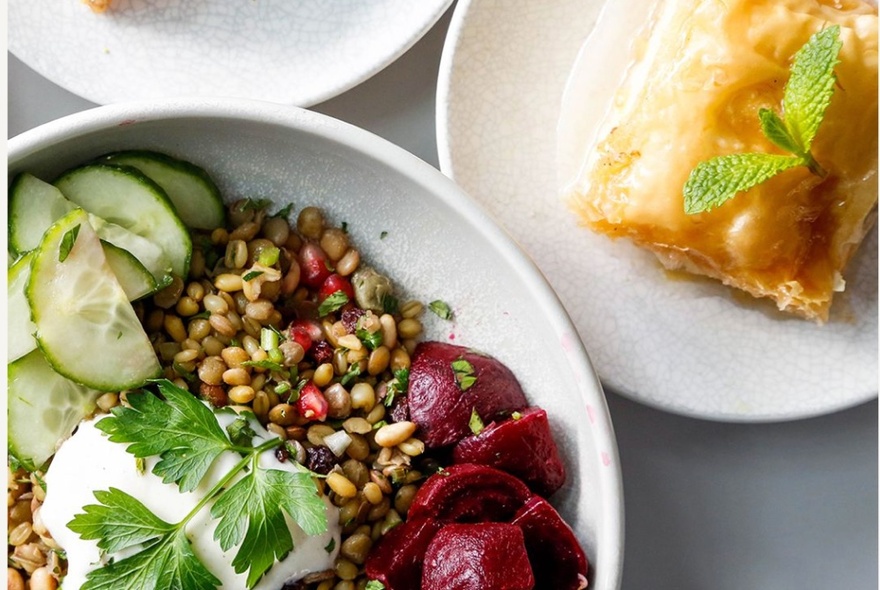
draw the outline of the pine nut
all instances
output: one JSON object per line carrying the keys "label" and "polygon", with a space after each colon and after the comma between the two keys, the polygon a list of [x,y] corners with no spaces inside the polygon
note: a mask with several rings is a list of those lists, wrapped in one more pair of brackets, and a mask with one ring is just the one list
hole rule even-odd
{"label": "pine nut", "polygon": [[328,486],[339,496],[343,498],[354,498],[357,494],[357,489],[353,483],[341,473],[334,471],[327,475],[326,481]]}
{"label": "pine nut", "polygon": [[415,433],[417,426],[415,423],[408,421],[402,421],[384,425],[378,429],[374,435],[374,439],[377,444],[382,447],[389,448],[394,447],[407,440]]}

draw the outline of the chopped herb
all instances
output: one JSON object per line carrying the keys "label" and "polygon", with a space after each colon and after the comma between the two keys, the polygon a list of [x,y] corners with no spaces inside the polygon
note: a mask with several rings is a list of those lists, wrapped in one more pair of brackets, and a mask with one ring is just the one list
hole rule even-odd
{"label": "chopped herb", "polygon": [[335,538],[331,538],[327,545],[324,548],[325,550],[328,554],[333,552],[335,548],[336,544]]}
{"label": "chopped herb", "polygon": [[758,116],[762,131],[770,142],[792,155],[761,153],[736,153],[713,158],[696,165],[683,188],[684,210],[688,215],[708,211],[723,204],[740,192],[746,191],[780,173],[795,167],[804,166],[818,176],[823,177],[827,174],[815,160],[810,150],[812,142],[822,122],[833,93],[836,80],[834,70],[842,44],[839,38],[840,26],[834,25],[816,33],[794,56],[790,76],[783,90],[782,105],[783,118],[774,111],[765,108],[759,109]]}
{"label": "chopped herb", "polygon": [[247,367],[260,368],[271,371],[276,371],[282,374],[288,373],[287,372],[286,368],[281,364],[268,359],[256,361],[245,361],[241,363],[242,366]]}
{"label": "chopped herb", "polygon": [[274,390],[275,393],[280,396],[286,393],[292,389],[291,384],[287,381],[283,381],[276,384]]}
{"label": "chopped herb", "polygon": [[339,309],[349,302],[349,298],[345,292],[339,290],[328,296],[318,307],[318,316],[323,317]]}
{"label": "chopped herb", "polygon": [[405,395],[408,389],[409,373],[409,368],[402,368],[394,371],[394,378],[388,382],[386,390],[386,396],[383,403],[387,408],[392,406],[397,395]]}
{"label": "chopped herb", "polygon": [[436,300],[429,303],[429,309],[439,317],[445,320],[451,320],[453,317],[453,312],[448,304],[441,300]]}
{"label": "chopped herb", "polygon": [[383,344],[382,336],[382,332],[379,330],[372,332],[364,328],[360,328],[355,331],[357,336],[371,352]]}
{"label": "chopped herb", "polygon": [[246,282],[250,281],[265,273],[263,272],[265,271],[253,270],[248,272],[242,276],[242,280]]}
{"label": "chopped herb", "polygon": [[146,468],[145,459],[142,457],[136,457],[135,460],[136,471],[137,471],[139,475],[144,475]]}
{"label": "chopped herb", "polygon": [[293,202],[288,204],[284,206],[284,207],[271,216],[274,217],[287,218],[290,214],[294,206]]}
{"label": "chopped herb", "polygon": [[384,230],[380,232],[380,240],[384,240],[388,235],[388,231],[384,231]]}
{"label": "chopped herb", "polygon": [[365,586],[365,590],[385,590],[385,586],[380,581],[374,580],[369,580]]}
{"label": "chopped herb", "polygon": [[341,377],[340,382],[343,386],[345,386],[355,379],[360,376],[361,372],[360,364],[354,362],[349,368],[347,372]]}
{"label": "chopped herb", "polygon": [[470,429],[474,435],[478,435],[484,430],[485,426],[482,419],[477,412],[476,408],[472,408],[472,413],[469,420],[469,425]]}
{"label": "chopped herb", "polygon": [[398,313],[399,309],[399,302],[397,298],[390,294],[383,294],[380,301],[384,312],[393,315]]}
{"label": "chopped herb", "polygon": [[231,442],[236,445],[243,447],[253,447],[252,439],[257,435],[251,427],[249,421],[245,415],[240,415],[225,428]]}
{"label": "chopped herb", "polygon": [[381,420],[373,424],[372,428],[373,430],[377,430],[383,426],[384,426],[388,423],[384,420]]}
{"label": "chopped herb", "polygon": [[62,238],[59,248],[59,254],[58,261],[63,262],[66,260],[75,244],[80,228],[80,224],[78,224],[66,232]]}
{"label": "chopped herb", "polygon": [[274,265],[278,262],[280,256],[280,252],[279,248],[272,246],[274,247],[268,247],[262,250],[257,257],[257,261],[260,265],[270,267]]}
{"label": "chopped herb", "polygon": [[122,338],[123,334],[123,332],[122,331],[118,331],[116,339],[118,340]]}
{"label": "chopped herb", "polygon": [[176,362],[172,362],[172,369],[181,377],[186,381],[192,383],[197,377],[195,373],[184,368],[180,363]]}
{"label": "chopped herb", "polygon": [[474,367],[467,361],[463,359],[458,359],[451,363],[455,379],[461,391],[465,391],[474,385],[477,379],[477,378],[474,374]]}
{"label": "chopped herb", "polygon": [[515,411],[511,414],[511,418],[515,421],[517,421],[521,419],[522,418],[522,414],[520,412],[516,411]]}
{"label": "chopped herb", "polygon": [[348,222],[344,221],[342,221],[341,224],[341,230],[345,233],[347,234],[348,232]]}
{"label": "chopped herb", "polygon": [[211,315],[211,312],[207,310],[200,312],[191,316],[189,316],[188,320],[191,321],[195,319],[209,319]]}
{"label": "chopped herb", "polygon": [[188,392],[165,380],[158,380],[158,388],[165,401],[149,392],[128,394],[129,406],[113,407],[112,415],[99,421],[96,426],[114,442],[129,443],[126,450],[137,457],[160,457],[151,471],[168,483],[176,483],[181,492],[193,491],[200,484],[217,458],[226,451],[241,453],[242,457],[180,522],[169,523],[157,517],[137,499],[116,488],[93,492],[98,503],[85,506],[67,526],[85,540],[97,540],[98,546],[105,554],[127,550],[128,556],[89,572],[85,588],[214,588],[220,584],[193,551],[186,533],[186,525],[211,503],[210,515],[218,521],[214,536],[224,552],[238,546],[232,564],[236,571],[247,572],[247,587],[252,589],[268,569],[295,549],[285,521],[289,517],[311,536],[327,531],[326,506],[317,494],[310,474],[263,468],[258,460],[263,452],[275,450],[279,444],[276,438],[253,448],[237,445],[228,438],[211,411]]}
{"label": "chopped herb", "polygon": [[262,210],[271,205],[271,200],[267,199],[256,199],[248,198],[239,206],[239,211],[254,210]]}

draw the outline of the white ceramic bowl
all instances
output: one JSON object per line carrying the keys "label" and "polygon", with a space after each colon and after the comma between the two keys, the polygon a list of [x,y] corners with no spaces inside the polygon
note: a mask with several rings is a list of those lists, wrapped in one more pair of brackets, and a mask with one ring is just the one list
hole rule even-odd
{"label": "white ceramic bowl", "polygon": [[623,498],[616,445],[601,386],[575,330],[557,298],[534,265],[476,204],[440,172],[399,148],[363,130],[305,110],[257,102],[202,100],[123,104],[102,107],[55,121],[9,140],[9,176],[26,170],[48,180],[70,167],[112,150],[134,148],[159,150],[201,165],[212,175],[227,199],[246,197],[273,199],[279,206],[293,202],[297,208],[318,204],[335,223],[347,222],[349,232],[365,258],[405,289],[407,295],[426,302],[441,298],[452,306],[456,317],[453,323],[425,314],[428,337],[484,350],[506,363],[519,378],[531,402],[547,410],[570,474],[567,484],[552,499],[580,538],[591,562],[590,590],[613,590],[619,588],[623,548]]}

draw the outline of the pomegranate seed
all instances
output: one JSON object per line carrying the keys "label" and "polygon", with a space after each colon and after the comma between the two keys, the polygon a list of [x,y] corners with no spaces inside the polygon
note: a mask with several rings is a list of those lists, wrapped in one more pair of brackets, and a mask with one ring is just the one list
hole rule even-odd
{"label": "pomegranate seed", "polygon": [[308,351],[314,342],[323,339],[323,334],[320,326],[316,321],[299,319],[292,321],[288,329],[289,338],[301,345],[304,351]]}
{"label": "pomegranate seed", "polygon": [[333,273],[326,278],[321,286],[318,295],[318,301],[322,302],[328,297],[339,291],[344,292],[350,301],[354,298],[354,292],[351,283],[348,279],[337,274]]}
{"label": "pomegranate seed", "polygon": [[302,247],[299,253],[299,261],[301,269],[301,282],[311,288],[319,288],[332,273],[326,253],[318,245],[311,243],[305,243]]}
{"label": "pomegranate seed", "polygon": [[295,405],[298,412],[301,416],[309,420],[322,421],[326,419],[328,411],[328,404],[322,392],[313,382],[309,381],[301,389],[299,398]]}

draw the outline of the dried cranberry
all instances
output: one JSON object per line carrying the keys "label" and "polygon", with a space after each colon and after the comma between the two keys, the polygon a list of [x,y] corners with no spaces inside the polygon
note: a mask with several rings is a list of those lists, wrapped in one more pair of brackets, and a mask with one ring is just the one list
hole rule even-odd
{"label": "dried cranberry", "polygon": [[348,333],[354,333],[356,330],[357,321],[366,313],[363,309],[356,307],[351,307],[344,309],[341,315],[341,320],[344,327]]}
{"label": "dried cranberry", "polygon": [[314,343],[311,352],[314,361],[319,364],[330,362],[333,356],[333,347],[326,341],[319,341]]}
{"label": "dried cranberry", "polygon": [[392,422],[398,422],[409,421],[409,411],[407,399],[404,396],[403,398],[399,398],[395,401],[390,414]]}
{"label": "dried cranberry", "polygon": [[334,467],[337,463],[337,459],[334,453],[325,445],[311,447],[306,449],[306,465],[308,469],[322,475],[328,474]]}

